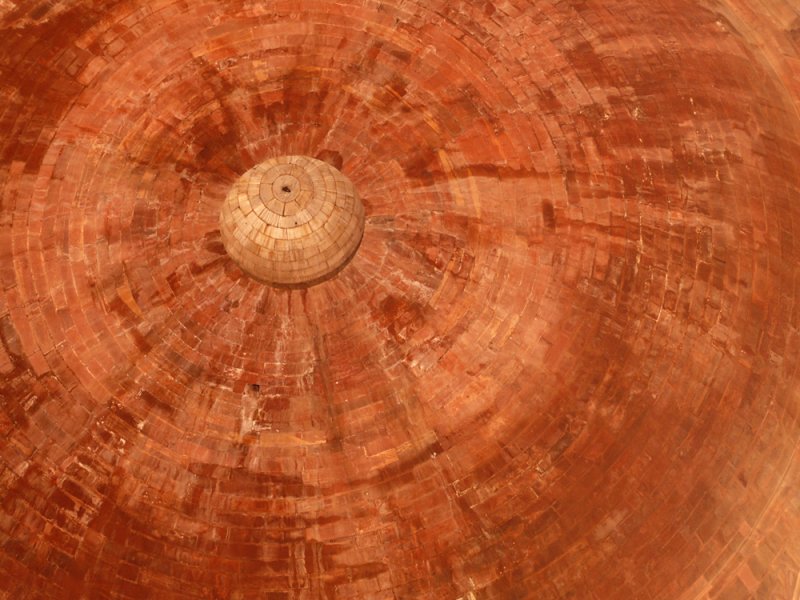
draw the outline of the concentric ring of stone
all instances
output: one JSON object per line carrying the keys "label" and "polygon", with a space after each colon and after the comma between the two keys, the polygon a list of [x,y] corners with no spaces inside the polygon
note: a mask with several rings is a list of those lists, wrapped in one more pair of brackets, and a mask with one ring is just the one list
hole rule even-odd
{"label": "concentric ring of stone", "polygon": [[328,279],[340,271],[354,255],[362,238],[364,227],[364,208],[351,181],[338,170],[325,162],[303,156],[283,156],[260,163],[242,175],[231,188],[220,212],[220,227],[223,244],[230,257],[250,276],[262,282],[281,287],[307,287]]}

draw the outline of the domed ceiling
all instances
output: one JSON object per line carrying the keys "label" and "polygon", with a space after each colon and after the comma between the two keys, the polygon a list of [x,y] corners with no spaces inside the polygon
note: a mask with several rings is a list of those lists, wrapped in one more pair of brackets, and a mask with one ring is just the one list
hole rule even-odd
{"label": "domed ceiling", "polygon": [[[800,598],[800,240],[800,9],[794,0],[528,0],[54,1],[0,0],[0,595],[4,598],[459,599]],[[363,205],[363,237],[353,258],[332,278],[301,289],[275,288],[249,276],[227,253],[220,232],[220,209],[238,180],[255,166],[288,155],[323,160],[351,182]]]}

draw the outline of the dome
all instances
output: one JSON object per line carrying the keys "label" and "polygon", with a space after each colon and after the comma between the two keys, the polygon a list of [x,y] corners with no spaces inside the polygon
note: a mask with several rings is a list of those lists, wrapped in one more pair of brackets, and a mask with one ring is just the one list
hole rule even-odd
{"label": "dome", "polygon": [[341,172],[324,162],[309,157],[287,156],[268,160],[249,169],[233,186],[221,208],[220,217],[221,238],[226,251],[241,268],[254,278],[278,286],[301,286],[314,284],[328,278],[340,270],[355,252],[363,234],[364,212],[360,199],[352,184]]}
{"label": "dome", "polygon": [[797,0],[123,0],[0,0],[0,598],[32,600],[680,600],[797,599],[800,564],[800,19]]}

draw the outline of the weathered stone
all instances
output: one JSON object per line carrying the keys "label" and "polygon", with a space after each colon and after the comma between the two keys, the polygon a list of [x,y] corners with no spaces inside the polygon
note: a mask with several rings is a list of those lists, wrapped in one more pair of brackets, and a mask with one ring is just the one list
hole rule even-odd
{"label": "weathered stone", "polygon": [[[0,0],[0,598],[224,598],[465,600],[795,598],[800,565],[800,243],[793,241],[800,222],[800,17],[796,0],[473,0],[78,1]],[[295,224],[263,211],[244,236],[220,227],[221,208],[245,176],[276,157],[312,157],[345,174],[353,189],[328,188],[363,204],[363,237],[347,265],[292,232]],[[326,270],[276,284],[275,271],[298,275],[297,262],[326,254]],[[355,240],[361,232],[332,217],[318,231],[335,240]],[[260,258],[249,265],[231,245],[233,238]]]}

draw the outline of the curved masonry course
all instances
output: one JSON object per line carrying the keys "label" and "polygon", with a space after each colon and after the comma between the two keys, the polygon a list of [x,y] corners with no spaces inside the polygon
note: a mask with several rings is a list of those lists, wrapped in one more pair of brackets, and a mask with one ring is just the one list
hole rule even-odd
{"label": "curved masonry course", "polygon": [[[800,243],[794,240],[800,221],[800,14],[792,0],[473,0],[82,1],[0,1],[0,598],[477,600],[797,598],[800,555],[800,424]],[[253,203],[291,198],[270,213],[290,232],[303,202],[332,202],[350,216],[278,247],[282,234],[256,222],[220,217],[239,183],[280,157],[303,157],[304,166],[244,192]],[[297,201],[310,165],[333,169],[349,182]]]}
{"label": "curved masonry course", "polygon": [[357,249],[363,235],[364,225],[364,208],[350,180],[334,167],[322,161],[302,156],[288,156],[270,159],[249,169],[232,187],[220,211],[220,232],[224,247],[233,260],[253,278],[272,285],[288,287],[308,287],[332,277],[346,265]]}

